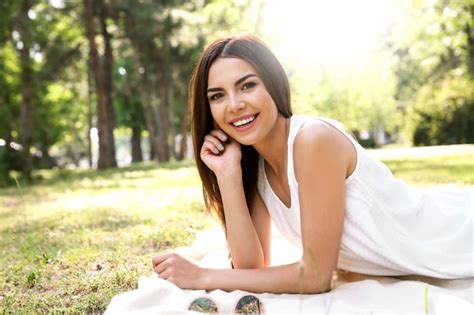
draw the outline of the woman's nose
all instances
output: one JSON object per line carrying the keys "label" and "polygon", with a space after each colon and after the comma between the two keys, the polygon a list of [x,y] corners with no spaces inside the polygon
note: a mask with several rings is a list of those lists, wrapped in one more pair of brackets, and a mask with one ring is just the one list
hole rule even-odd
{"label": "woman's nose", "polygon": [[229,100],[229,107],[231,111],[239,111],[245,108],[245,102],[236,97],[231,97]]}

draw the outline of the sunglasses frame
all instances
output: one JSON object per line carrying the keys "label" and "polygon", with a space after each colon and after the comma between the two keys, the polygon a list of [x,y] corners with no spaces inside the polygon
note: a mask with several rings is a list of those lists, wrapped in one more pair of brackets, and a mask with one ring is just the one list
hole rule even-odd
{"label": "sunglasses frame", "polygon": [[[265,310],[264,305],[260,299],[254,295],[248,294],[239,298],[235,303],[232,309],[232,314],[265,314]],[[203,313],[212,314],[222,314],[218,303],[212,298],[205,295],[195,297],[188,305],[187,310]],[[192,309],[193,304],[200,305],[198,300],[208,301],[212,302],[210,304],[212,308],[212,312],[207,312],[200,309]],[[257,312],[244,312],[246,306],[247,306],[256,301],[258,303]],[[251,303],[244,303],[240,306],[238,305],[247,299],[252,299]],[[255,311],[252,309],[248,311]],[[213,311],[215,306],[215,312]]]}

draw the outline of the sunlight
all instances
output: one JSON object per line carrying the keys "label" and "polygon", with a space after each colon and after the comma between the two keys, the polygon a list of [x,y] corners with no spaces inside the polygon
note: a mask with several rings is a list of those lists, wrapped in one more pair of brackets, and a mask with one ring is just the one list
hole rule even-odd
{"label": "sunlight", "polygon": [[57,9],[61,9],[65,8],[65,5],[64,0],[50,0],[49,2],[51,6],[52,6]]}
{"label": "sunlight", "polygon": [[298,63],[311,64],[337,65],[354,63],[358,58],[365,56],[373,50],[378,44],[378,39],[384,35],[395,16],[395,12],[392,1],[386,0],[365,0],[355,1],[345,0],[317,1],[304,0],[282,1],[268,0],[263,19],[263,31],[270,39],[277,55],[285,60],[291,60]]}

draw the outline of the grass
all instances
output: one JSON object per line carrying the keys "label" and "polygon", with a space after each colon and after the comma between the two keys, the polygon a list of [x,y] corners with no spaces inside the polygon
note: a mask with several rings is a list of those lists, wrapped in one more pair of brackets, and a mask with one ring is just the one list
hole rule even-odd
{"label": "grass", "polygon": [[[196,232],[215,224],[213,220],[204,214],[200,184],[197,172],[190,161],[182,163],[171,163],[159,166],[152,163],[144,163],[125,168],[103,171],[42,171],[35,173],[36,181],[31,185],[0,189],[0,289],[0,313],[21,312],[36,313],[53,312],[82,313],[103,312],[114,295],[136,288],[138,276],[151,274],[151,258],[153,254],[191,244]],[[452,183],[467,185],[474,185],[473,170],[474,152],[445,155],[428,158],[405,157],[384,160],[398,177],[412,183],[422,185]]]}
{"label": "grass", "polygon": [[426,186],[436,184],[441,184],[454,183],[460,185],[474,185],[474,150],[473,152],[461,155],[451,154],[425,158],[421,157],[411,158],[406,157],[393,159],[384,159],[383,161],[391,169],[395,176],[402,179],[411,184]]}
{"label": "grass", "polygon": [[151,255],[179,246],[190,245],[196,232],[213,224],[213,220],[204,214],[199,180],[195,169],[190,162],[157,167],[153,164],[142,164],[127,168],[103,171],[44,171],[35,175],[44,177],[43,181],[20,189],[14,187],[0,190],[0,308],[0,312],[18,311],[36,313],[63,311],[87,313],[104,311],[112,296],[135,288],[140,275],[151,273]]}

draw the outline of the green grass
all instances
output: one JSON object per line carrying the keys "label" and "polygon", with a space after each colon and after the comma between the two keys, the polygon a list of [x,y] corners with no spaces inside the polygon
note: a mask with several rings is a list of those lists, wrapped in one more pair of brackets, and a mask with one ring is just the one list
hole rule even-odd
{"label": "green grass", "polygon": [[458,185],[474,185],[474,152],[459,155],[457,154],[449,154],[427,158],[417,157],[408,157],[389,159],[382,160],[392,171],[395,176],[411,184],[425,186],[429,185],[454,183]]}
{"label": "green grass", "polygon": [[135,288],[140,275],[151,274],[151,255],[180,246],[189,245],[194,238],[194,233],[213,224],[212,219],[204,214],[200,184],[195,168],[188,162],[169,164],[159,167],[153,164],[142,164],[127,168],[103,171],[44,171],[35,175],[44,177],[43,181],[20,189],[14,186],[0,191],[0,311],[49,312],[58,311],[91,313],[104,311],[113,295]]}
{"label": "green grass", "polygon": [[[155,254],[181,246],[189,245],[193,241],[195,232],[215,224],[212,219],[204,214],[201,188],[197,172],[190,161],[182,163],[169,163],[161,166],[151,163],[144,163],[125,168],[103,171],[43,171],[35,173],[36,182],[25,186],[0,189],[0,313],[16,312],[41,313],[48,312],[87,313],[104,311],[113,295],[136,288],[139,275],[151,275],[151,257]],[[453,182],[462,185],[474,185],[473,170],[474,152],[458,155],[454,154],[429,158],[386,159],[385,161],[398,177],[412,183],[422,185],[449,183]]]}

